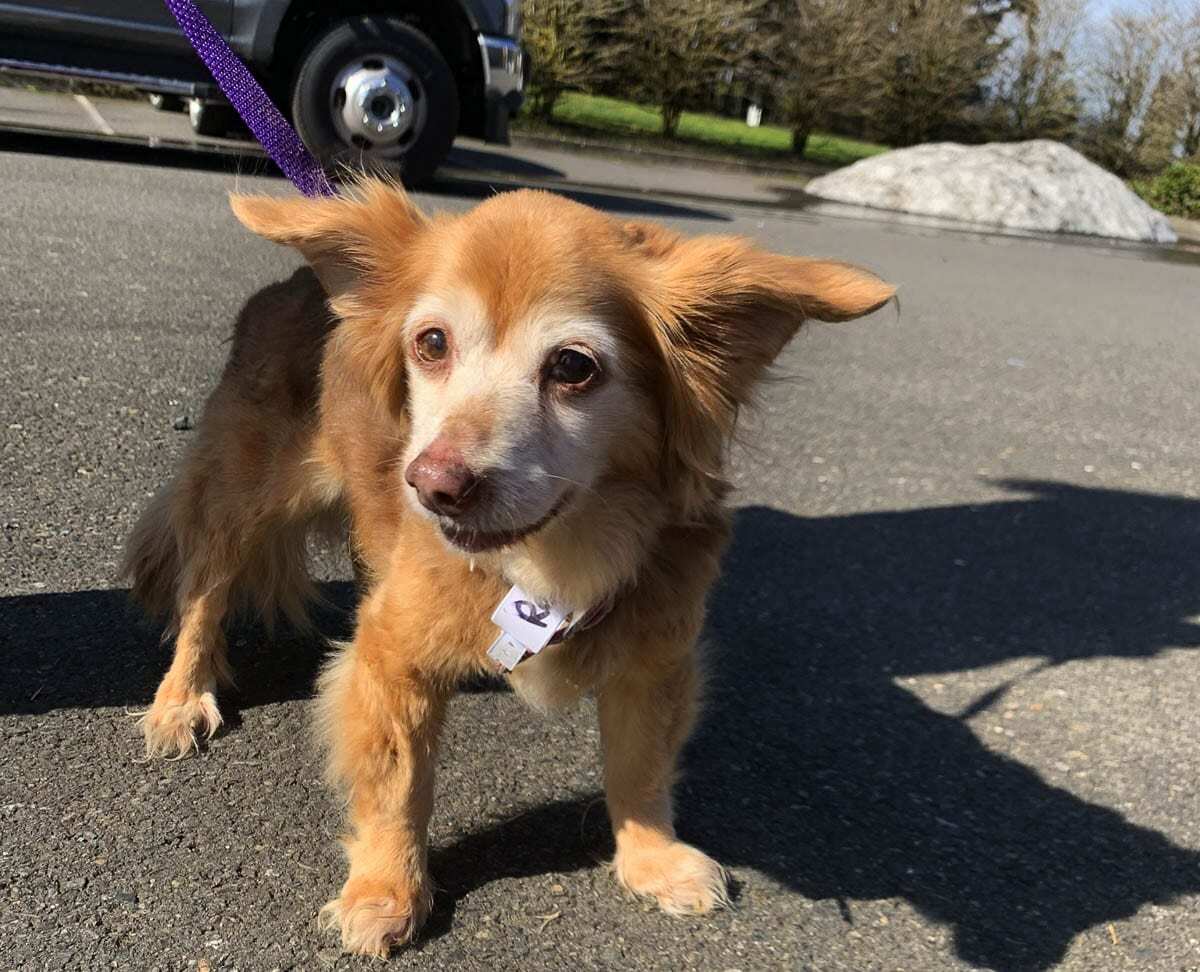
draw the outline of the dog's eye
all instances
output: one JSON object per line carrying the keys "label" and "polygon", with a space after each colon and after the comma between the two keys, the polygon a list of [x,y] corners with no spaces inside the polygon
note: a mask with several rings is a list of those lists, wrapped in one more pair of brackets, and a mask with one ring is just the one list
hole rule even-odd
{"label": "dog's eye", "polygon": [[550,379],[558,384],[578,387],[587,384],[600,371],[597,363],[588,354],[570,347],[561,349],[552,356],[548,373]]}
{"label": "dog's eye", "polygon": [[430,362],[439,361],[445,357],[448,349],[448,340],[444,331],[437,328],[431,328],[422,332],[417,336],[415,344],[417,355],[423,360]]}

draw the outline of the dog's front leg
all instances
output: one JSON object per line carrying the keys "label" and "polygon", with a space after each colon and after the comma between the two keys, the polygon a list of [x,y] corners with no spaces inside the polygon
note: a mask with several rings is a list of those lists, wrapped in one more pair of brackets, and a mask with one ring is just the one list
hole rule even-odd
{"label": "dog's front leg", "polygon": [[727,882],[723,868],[701,851],[675,838],[671,792],[678,756],[695,720],[698,677],[691,654],[668,661],[635,661],[632,668],[609,680],[599,691],[599,713],[604,753],[607,803],[616,841],[615,872],[621,884],[636,894],[654,898],[665,912],[676,915],[706,912],[728,903]]}
{"label": "dog's front leg", "polygon": [[432,888],[427,869],[427,829],[432,807],[436,746],[448,694],[414,669],[397,669],[387,656],[386,633],[363,621],[352,646],[346,648],[321,677],[320,723],[330,745],[330,775],[345,788],[348,799],[350,832],[343,840],[349,863],[349,875],[338,897],[322,910],[323,922],[340,928],[344,949],[354,953],[385,956],[392,946],[409,941],[427,917],[432,905]]}

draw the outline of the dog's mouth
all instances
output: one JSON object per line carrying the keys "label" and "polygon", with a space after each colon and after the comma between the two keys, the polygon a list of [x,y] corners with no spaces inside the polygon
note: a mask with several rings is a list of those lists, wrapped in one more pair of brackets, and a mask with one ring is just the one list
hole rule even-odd
{"label": "dog's mouth", "polygon": [[484,531],[465,526],[439,517],[438,525],[447,541],[460,550],[470,553],[478,553],[496,550],[512,545],[531,536],[542,529],[562,511],[570,499],[571,492],[567,491],[543,517],[529,525],[505,531]]}

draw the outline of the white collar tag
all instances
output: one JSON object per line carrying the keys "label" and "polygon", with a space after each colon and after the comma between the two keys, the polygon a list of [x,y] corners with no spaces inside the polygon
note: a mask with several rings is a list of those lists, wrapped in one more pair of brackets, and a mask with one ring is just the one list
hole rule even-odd
{"label": "white collar tag", "polygon": [[567,608],[532,598],[515,584],[506,594],[490,618],[501,630],[501,634],[488,650],[488,655],[510,672],[526,654],[537,654],[551,641],[570,612]]}
{"label": "white collar tag", "polygon": [[513,640],[506,632],[502,632],[488,649],[487,655],[496,662],[506,671],[511,672],[527,655],[526,648]]}

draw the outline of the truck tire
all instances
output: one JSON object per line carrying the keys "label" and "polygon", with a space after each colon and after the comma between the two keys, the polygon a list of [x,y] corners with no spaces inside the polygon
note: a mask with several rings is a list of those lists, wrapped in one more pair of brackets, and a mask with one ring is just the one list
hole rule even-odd
{"label": "truck tire", "polygon": [[340,21],[317,38],[302,57],[292,92],[292,114],[298,132],[309,149],[327,167],[347,164],[397,172],[406,183],[416,186],[428,180],[449,152],[458,128],[459,98],[452,71],[436,47],[423,33],[396,19],[363,16]]}

